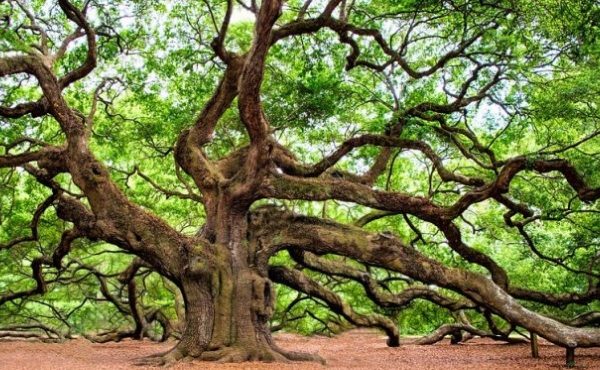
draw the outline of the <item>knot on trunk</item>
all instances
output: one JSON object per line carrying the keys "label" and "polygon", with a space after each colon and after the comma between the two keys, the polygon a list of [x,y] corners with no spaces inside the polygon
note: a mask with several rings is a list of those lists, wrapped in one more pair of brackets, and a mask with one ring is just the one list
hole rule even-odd
{"label": "knot on trunk", "polygon": [[212,260],[202,255],[197,256],[192,256],[189,261],[189,262],[185,267],[187,273],[191,276],[199,277],[203,277],[212,276],[215,270],[215,266]]}

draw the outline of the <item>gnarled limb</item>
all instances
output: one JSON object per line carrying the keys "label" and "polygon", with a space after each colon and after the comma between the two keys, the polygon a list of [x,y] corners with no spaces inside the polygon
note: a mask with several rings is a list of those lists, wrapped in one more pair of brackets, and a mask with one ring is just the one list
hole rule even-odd
{"label": "gnarled limb", "polygon": [[522,338],[513,338],[506,336],[501,336],[479,329],[467,324],[458,323],[456,324],[446,324],[441,326],[433,332],[426,336],[413,341],[412,344],[425,345],[429,345],[434,344],[444,339],[448,335],[455,335],[456,332],[465,331],[471,334],[484,338],[489,338],[500,341],[504,341],[510,343],[522,343],[526,341]]}
{"label": "gnarled limb", "polygon": [[[269,210],[269,215],[264,214],[256,218],[257,236],[270,250],[298,248],[321,254],[326,253],[333,253],[347,256],[366,263],[378,265],[427,283],[433,284],[459,292],[480,305],[489,309],[509,322],[522,326],[556,344],[566,347],[591,347],[600,345],[600,334],[597,330],[574,328],[524,308],[518,301],[489,279],[481,274],[449,267],[427,257],[393,237],[382,237],[354,227],[341,225],[334,222],[321,220]],[[282,240],[281,244],[269,242],[269,240]],[[260,224],[266,219],[268,223]]]}
{"label": "gnarled limb", "polygon": [[335,293],[311,279],[300,271],[288,269],[283,267],[269,267],[269,278],[275,282],[283,284],[314,297],[321,299],[335,312],[341,315],[355,325],[367,327],[378,327],[385,331],[388,336],[387,346],[395,347],[400,345],[398,329],[395,324],[389,319],[383,316],[377,314],[367,315],[361,315],[357,313]]}
{"label": "gnarled limb", "polygon": [[321,258],[310,252],[303,252],[295,250],[291,250],[290,252],[295,261],[299,262],[307,267],[331,276],[340,276],[354,280],[362,284],[366,292],[367,296],[380,306],[385,307],[402,307],[407,305],[415,299],[425,299],[450,310],[455,311],[463,309],[476,308],[477,306],[471,302],[466,300],[456,300],[443,295],[431,288],[424,285],[410,286],[396,294],[382,291],[382,284],[375,279],[367,272],[356,269],[340,261],[325,259]]}

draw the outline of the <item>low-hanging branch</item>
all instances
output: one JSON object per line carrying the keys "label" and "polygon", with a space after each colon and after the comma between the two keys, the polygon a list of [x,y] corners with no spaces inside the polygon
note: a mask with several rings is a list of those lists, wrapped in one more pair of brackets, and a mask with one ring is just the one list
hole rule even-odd
{"label": "low-hanging branch", "polygon": [[[524,191],[523,174],[532,173],[549,183],[562,185],[553,199],[563,209],[596,210],[600,190],[593,175],[576,158],[596,158],[582,148],[594,145],[597,128],[573,128],[577,138],[560,145],[549,144],[529,152],[508,128],[515,117],[500,131],[477,118],[485,107],[536,104],[519,100],[528,93],[523,85],[560,73],[565,66],[582,67],[579,59],[564,63],[554,47],[568,48],[568,42],[543,29],[546,22],[508,2],[427,3],[377,6],[337,0],[291,7],[279,0],[193,4],[172,27],[189,30],[198,44],[174,53],[187,59],[159,66],[146,43],[129,42],[128,23],[113,18],[128,6],[103,9],[90,0],[80,6],[64,0],[51,7],[52,21],[20,2],[10,0],[6,32],[14,34],[0,54],[0,78],[10,89],[0,106],[0,131],[9,133],[0,161],[0,173],[24,175],[18,180],[7,178],[16,189],[31,182],[48,193],[32,214],[28,234],[0,244],[0,254],[25,249],[31,254],[31,276],[36,284],[1,293],[0,303],[40,301],[51,286],[94,281],[100,294],[85,294],[86,302],[107,302],[130,326],[87,335],[94,341],[116,341],[126,338],[180,339],[172,351],[148,360],[166,364],[189,357],[201,360],[244,361],[322,360],[318,355],[289,352],[277,347],[271,335],[276,282],[300,293],[282,316],[279,327],[297,319],[287,312],[313,299],[354,325],[380,328],[387,333],[391,347],[399,344],[399,329],[390,317],[376,313],[359,314],[336,290],[347,281],[358,283],[373,304],[396,311],[421,298],[460,316],[465,309],[484,318],[488,328],[484,330],[462,318],[443,325],[418,343],[433,343],[449,335],[461,342],[463,333],[510,342],[521,341],[509,336],[521,327],[567,349],[569,363],[575,348],[600,346],[600,333],[596,311],[567,319],[547,317],[524,306],[525,301],[551,306],[584,305],[600,298],[600,284],[594,266],[599,257],[590,248],[579,260],[545,256],[524,228],[530,222],[553,222],[551,207]],[[483,224],[497,221],[526,242],[530,255],[587,281],[587,291],[546,292],[517,285],[503,259],[476,244]],[[105,273],[95,266],[68,257],[81,239],[111,245],[135,257],[131,263],[118,273]],[[161,276],[177,298],[177,321],[145,302],[146,278],[151,272]],[[139,195],[126,181],[135,173],[150,186],[144,187],[192,207],[202,205],[204,211],[171,212]],[[329,202],[320,219],[301,215],[309,202],[334,201],[335,211],[343,210],[347,203],[360,209],[337,219],[356,220],[353,227],[328,218]],[[169,167],[161,161],[169,154],[174,156],[173,172],[185,193],[141,172],[140,167],[158,174]],[[41,240],[41,228],[59,228],[62,238],[52,253],[32,247]],[[308,71],[321,65],[335,71],[335,89],[309,86],[319,74]],[[404,290],[396,292],[370,272],[375,267],[411,282]],[[233,22],[239,5],[254,14],[251,40],[241,41],[247,26]],[[150,72],[111,77],[106,73],[127,74],[125,54],[141,58]],[[299,39],[308,62],[300,75],[287,69]],[[537,47],[511,35],[524,24],[533,24],[532,39],[545,41]],[[290,78],[307,80],[279,92],[271,66]],[[315,160],[312,150],[294,150],[317,140],[336,142]],[[180,232],[171,225],[184,213],[199,230],[194,235]],[[370,230],[394,215],[402,215],[406,223],[380,233]],[[125,108],[133,115],[148,113],[161,122],[160,128],[120,113]],[[199,96],[176,95],[190,87],[207,98],[202,108],[192,109]],[[309,93],[336,103],[318,102],[319,109],[300,103]],[[271,257],[283,249],[289,252],[288,264],[272,266]],[[168,48],[185,47],[187,38],[151,43]],[[537,135],[530,143],[542,138],[530,116],[517,117]],[[460,257],[452,266],[427,248]],[[46,307],[70,330],[69,318],[51,305]],[[488,216],[481,224],[466,216],[485,208]],[[41,332],[6,331],[15,335],[40,337]],[[413,160],[398,159],[405,150],[418,153]],[[173,37],[162,29],[143,37]],[[59,221],[40,222],[52,209]],[[78,251],[100,261],[103,252]],[[401,237],[403,228],[415,235],[410,243]],[[307,270],[328,277],[323,286]],[[152,325],[162,326],[162,338],[154,338]],[[284,119],[275,115],[299,107],[297,112]],[[115,130],[132,142],[120,146]],[[292,204],[297,213],[270,204]],[[536,196],[546,188],[527,185]],[[597,103],[572,105],[595,110]],[[110,170],[126,175],[124,185]],[[162,84],[159,90],[149,86],[154,78]],[[499,318],[509,327],[506,331],[494,322]],[[46,340],[62,337],[48,330]],[[319,315],[305,309],[305,314],[322,321]],[[206,32],[215,32],[212,42],[206,42]],[[206,17],[194,18],[199,6]],[[196,55],[210,56],[199,65]],[[496,220],[496,209],[508,210]],[[352,93],[336,93],[350,85]],[[168,96],[149,97],[158,90]],[[227,145],[215,139],[227,135]],[[193,74],[192,84],[182,82]]]}
{"label": "low-hanging branch", "polygon": [[399,293],[395,294],[382,291],[382,284],[374,278],[368,273],[351,267],[341,261],[329,260],[321,258],[310,252],[303,252],[292,250],[290,252],[294,260],[309,268],[323,273],[330,276],[339,276],[357,281],[362,284],[368,297],[370,298],[381,307],[393,307],[400,308],[406,306],[416,299],[423,299],[427,300],[452,311],[456,311],[464,309],[474,309],[478,307],[475,304],[466,300],[455,300],[445,296],[434,290],[433,288],[422,285],[414,286],[410,286]]}
{"label": "low-hanging branch", "polygon": [[319,299],[323,300],[332,311],[341,315],[353,324],[362,327],[378,327],[385,331],[388,337],[387,345],[393,347],[397,347],[400,343],[398,330],[395,324],[388,318],[379,314],[363,315],[357,314],[354,310],[337,295],[326,287],[321,286],[318,282],[311,279],[300,271],[275,266],[269,268],[269,278],[275,282],[286,285],[294,289]]}

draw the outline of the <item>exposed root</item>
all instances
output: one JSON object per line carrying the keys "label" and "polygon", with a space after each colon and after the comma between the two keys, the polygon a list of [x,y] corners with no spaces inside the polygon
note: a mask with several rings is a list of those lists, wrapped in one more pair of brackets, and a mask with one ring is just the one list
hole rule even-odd
{"label": "exposed root", "polygon": [[214,361],[222,363],[233,363],[249,361],[274,362],[289,362],[290,360],[283,355],[269,348],[250,348],[250,349],[239,347],[226,347],[224,348],[212,351],[207,351],[201,354],[199,358],[201,360],[210,361]]}
{"label": "exposed root", "polygon": [[247,348],[236,346],[232,346],[203,352],[197,359],[204,361],[213,361],[221,363],[236,363],[249,361],[270,362],[280,362],[287,363],[295,361],[306,361],[317,362],[321,364],[325,364],[325,360],[316,354],[286,351],[281,349],[276,346],[266,346],[258,348]]}
{"label": "exposed root", "polygon": [[322,357],[317,354],[302,352],[287,351],[277,348],[276,350],[282,355],[286,358],[291,361],[312,362],[317,362],[323,365],[326,365],[326,360]]}
{"label": "exposed root", "polygon": [[135,363],[135,365],[140,366],[169,367],[181,360],[188,357],[185,351],[179,348],[179,346],[175,346],[174,348],[166,352],[155,354],[140,358]]}
{"label": "exposed root", "polygon": [[168,351],[151,355],[141,358],[136,361],[135,365],[142,366],[168,367],[180,361],[212,361],[222,363],[237,363],[250,361],[265,362],[280,362],[287,363],[295,361],[304,361],[317,362],[324,365],[326,360],[316,354],[287,351],[281,349],[274,345],[267,345],[256,348],[238,346],[224,347],[203,351],[199,355],[195,355],[184,346],[178,345]]}

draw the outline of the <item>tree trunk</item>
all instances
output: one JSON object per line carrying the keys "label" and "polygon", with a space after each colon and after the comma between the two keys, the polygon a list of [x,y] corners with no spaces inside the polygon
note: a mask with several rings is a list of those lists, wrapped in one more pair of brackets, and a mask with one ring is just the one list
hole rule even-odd
{"label": "tree trunk", "polygon": [[269,320],[273,312],[274,302],[274,291],[266,271],[261,271],[255,262],[255,253],[250,248],[246,239],[247,231],[246,214],[221,205],[215,230],[216,247],[211,253],[213,258],[208,261],[199,260],[185,272],[181,287],[184,296],[186,311],[186,327],[180,343],[171,351],[169,360],[176,360],[188,356],[205,360],[228,362],[239,362],[251,360],[262,361],[312,360],[323,361],[317,356],[283,351],[274,344],[270,333]]}
{"label": "tree trunk", "polygon": [[181,356],[190,356],[197,357],[208,347],[212,334],[214,319],[214,304],[211,295],[209,282],[205,280],[191,278],[183,281],[182,290],[185,306],[185,328],[181,340],[175,349],[182,351]]}

